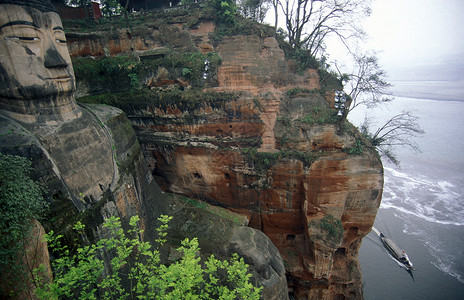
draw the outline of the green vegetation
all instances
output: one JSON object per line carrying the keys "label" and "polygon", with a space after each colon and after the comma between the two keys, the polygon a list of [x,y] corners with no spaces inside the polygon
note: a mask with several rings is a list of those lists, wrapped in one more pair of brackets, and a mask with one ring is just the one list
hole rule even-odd
{"label": "green vegetation", "polygon": [[311,112],[307,114],[302,118],[297,119],[296,121],[306,124],[311,124],[309,125],[318,124],[335,124],[339,122],[340,118],[337,114],[337,111],[329,108],[330,107],[314,107]]}
{"label": "green vegetation", "polygon": [[218,44],[225,36],[240,35],[250,35],[254,34],[258,35],[262,37],[268,37],[273,36],[273,28],[267,25],[263,24],[259,24],[251,20],[243,18],[244,17],[237,16],[236,21],[232,24],[217,22],[214,34],[212,39]]}
{"label": "green vegetation", "polygon": [[364,145],[363,141],[359,138],[357,138],[354,145],[345,151],[352,155],[360,155],[362,154],[364,149]]}
{"label": "green vegetation", "polygon": [[262,110],[262,106],[258,98],[256,97],[255,97],[252,99],[253,103],[254,107],[255,107],[259,110],[261,111]]}
{"label": "green vegetation", "polygon": [[[53,282],[45,282],[38,277],[36,283],[39,287],[36,292],[40,299],[72,298],[85,299],[235,299],[259,299],[262,287],[258,288],[253,286],[250,281],[251,275],[247,273],[247,266],[242,259],[235,253],[230,260],[218,260],[212,255],[206,260],[202,262],[199,254],[200,250],[197,239],[185,239],[177,250],[181,254],[180,258],[170,264],[162,264],[159,249],[152,250],[152,244],[139,240],[143,230],[138,229],[139,218],[135,216],[130,219],[130,228],[126,233],[122,230],[119,218],[113,216],[106,220],[103,227],[108,234],[94,244],[78,247],[76,254],[71,254],[67,247],[60,244],[60,236],[55,236],[51,231],[46,237],[57,258],[52,262],[55,272]],[[166,241],[168,222],[173,217],[161,216],[158,220],[162,223],[158,229],[158,237],[155,242],[161,247]],[[101,256],[102,251],[115,254],[104,272],[105,266],[104,260]],[[73,228],[83,234],[84,225],[79,222]]]}
{"label": "green vegetation", "polygon": [[278,161],[286,158],[289,159],[296,159],[302,161],[305,166],[310,166],[315,159],[315,155],[310,152],[291,150],[282,150],[278,152],[271,153],[267,152],[260,152],[255,148],[245,148],[241,150],[243,154],[248,163],[253,166],[258,173],[263,173],[271,167]]}
{"label": "green vegetation", "polygon": [[218,21],[221,23],[229,25],[235,23],[236,12],[237,8],[234,0],[211,0],[210,2],[215,10],[218,17]]}
{"label": "green vegetation", "polygon": [[296,49],[291,48],[287,50],[287,56],[291,59],[295,60],[298,72],[303,72],[304,70],[311,69],[316,69],[320,68],[323,64],[318,60],[314,57],[310,55],[309,51],[308,51],[301,49],[296,48]]}
{"label": "green vegetation", "polygon": [[214,206],[210,205],[204,201],[183,196],[176,195],[172,195],[172,197],[174,197],[190,205],[195,207],[206,211],[219,216],[223,218],[231,221],[239,225],[243,225],[243,221],[242,219],[239,215],[232,212],[224,208],[222,208],[218,206]]}
{"label": "green vegetation", "polygon": [[296,72],[302,74],[305,70],[309,69],[313,69],[328,68],[325,57],[318,59],[314,56],[308,50],[297,48],[292,47],[288,41],[288,35],[281,30],[278,30],[275,36],[278,42],[281,49],[283,49],[286,57],[294,61],[294,67]]}
{"label": "green vegetation", "polygon": [[42,196],[42,190],[39,185],[30,178],[31,167],[32,163],[28,160],[22,157],[10,155],[5,155],[0,153],[0,205],[2,212],[0,220],[0,230],[1,234],[0,245],[0,273],[11,281],[13,287],[18,290],[24,282],[23,277],[27,271],[23,261],[25,253],[25,248],[31,231],[33,218],[37,219],[47,206]]}
{"label": "green vegetation", "polygon": [[316,71],[318,72],[321,88],[322,91],[328,91],[343,90],[343,83],[341,79],[339,78],[337,73],[330,71],[329,71],[325,68],[320,68]]}
{"label": "green vegetation", "polygon": [[120,1],[114,0],[102,0],[100,1],[101,5],[101,11],[104,17],[105,16],[112,16],[122,14],[124,9],[119,2]]}
{"label": "green vegetation", "polygon": [[343,236],[344,228],[343,230],[342,222],[333,216],[329,214],[327,214],[320,220],[316,222],[315,221],[311,221],[308,225],[310,227],[314,227],[319,229],[323,231],[330,241],[336,242],[340,240]]}
{"label": "green vegetation", "polygon": [[325,230],[329,235],[337,239],[341,238],[343,234],[343,228],[342,224],[340,220],[334,218],[332,215],[328,214],[321,221],[319,225],[321,229]]}
{"label": "green vegetation", "polygon": [[236,94],[223,92],[203,92],[199,90],[188,90],[184,91],[178,90],[166,91],[135,90],[127,92],[114,94],[107,94],[83,97],[78,99],[79,102],[84,103],[106,104],[121,108],[127,113],[133,111],[150,108],[159,108],[165,111],[169,108],[177,108],[184,112],[191,111],[207,107],[211,107],[214,109],[225,109],[228,103],[238,97]]}
{"label": "green vegetation", "polygon": [[192,52],[177,52],[168,50],[168,52],[152,59],[141,62],[138,58],[131,55],[121,55],[113,57],[104,57],[99,59],[78,57],[72,59],[75,75],[78,82],[84,82],[88,86],[94,88],[98,87],[105,92],[114,93],[123,92],[139,88],[144,85],[147,78],[161,76],[153,72],[162,68],[167,70],[162,79],[173,80],[182,80],[188,82],[192,85],[200,85],[203,81],[208,80],[214,82],[216,71],[221,62],[219,55],[214,52],[204,54],[198,51]]}
{"label": "green vegetation", "polygon": [[292,122],[289,117],[284,115],[285,116],[279,116],[277,119],[277,121],[281,122],[284,126],[288,127],[292,125]]}
{"label": "green vegetation", "polygon": [[[138,65],[138,71],[142,79],[158,68],[163,67],[169,71],[169,76],[173,79],[182,78],[194,84],[196,84],[203,79],[205,75],[210,78],[213,77],[217,69],[221,65],[221,60],[219,56],[216,52],[210,52],[206,54],[197,51],[189,52],[183,52],[169,51],[166,56],[157,59],[153,59],[148,61],[144,61]],[[209,62],[206,68],[205,62]]]}
{"label": "green vegetation", "polygon": [[104,57],[100,59],[84,58],[80,57],[72,59],[73,66],[77,82],[78,81],[85,82],[93,87],[98,86],[112,93],[125,91],[139,87],[139,75],[136,71],[137,61],[134,57],[127,55],[119,55],[121,56],[109,57]]}
{"label": "green vegetation", "polygon": [[307,94],[320,93],[320,90],[318,89],[311,89],[311,90],[304,88],[296,87],[287,91],[287,95],[290,97],[292,97],[299,94]]}

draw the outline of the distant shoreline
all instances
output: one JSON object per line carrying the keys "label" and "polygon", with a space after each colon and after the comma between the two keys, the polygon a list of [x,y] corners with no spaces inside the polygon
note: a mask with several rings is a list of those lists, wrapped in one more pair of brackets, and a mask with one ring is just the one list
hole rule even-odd
{"label": "distant shoreline", "polygon": [[449,97],[436,95],[422,94],[424,95],[416,94],[410,94],[404,93],[406,94],[394,93],[390,93],[389,96],[405,98],[434,101],[443,101],[460,102],[464,102],[464,96],[459,99],[454,97]]}
{"label": "distant shoreline", "polygon": [[443,101],[455,101],[464,102],[464,82],[448,81],[392,81],[392,86],[389,94],[396,97],[401,97],[432,100]]}

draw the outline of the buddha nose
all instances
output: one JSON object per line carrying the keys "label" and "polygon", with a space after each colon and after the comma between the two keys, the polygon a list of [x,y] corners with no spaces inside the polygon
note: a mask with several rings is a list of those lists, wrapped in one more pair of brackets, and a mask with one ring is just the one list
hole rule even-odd
{"label": "buddha nose", "polygon": [[47,49],[45,55],[44,64],[46,68],[65,68],[69,65],[66,61],[60,54],[56,48],[53,44],[50,44]]}

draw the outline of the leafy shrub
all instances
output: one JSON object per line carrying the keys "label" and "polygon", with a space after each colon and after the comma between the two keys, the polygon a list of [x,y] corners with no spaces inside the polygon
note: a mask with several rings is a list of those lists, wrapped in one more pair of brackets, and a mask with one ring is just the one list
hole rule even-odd
{"label": "leafy shrub", "polygon": [[307,115],[300,119],[298,120],[301,122],[307,124],[312,124],[314,123],[314,119],[313,121],[311,114],[307,114]]}
{"label": "leafy shrub", "polygon": [[288,57],[295,60],[297,63],[297,71],[301,72],[308,69],[318,69],[321,65],[319,61],[314,57],[309,54],[309,51],[298,49],[294,49],[288,53]]}
{"label": "leafy shrub", "polygon": [[[77,253],[72,255],[66,247],[61,245],[59,240],[60,236],[55,236],[52,231],[46,237],[50,246],[58,255],[53,263],[55,274],[53,282],[42,284],[37,280],[39,287],[36,293],[41,299],[55,299],[60,297],[86,299],[125,299],[129,298],[146,299],[259,299],[262,288],[254,287],[250,282],[251,274],[247,273],[247,266],[237,254],[233,255],[230,261],[217,259],[212,255],[202,263],[199,254],[200,250],[197,239],[185,239],[177,250],[182,256],[174,262],[168,265],[162,264],[159,249],[152,250],[152,245],[139,239],[142,232],[138,227],[139,218],[135,216],[130,219],[130,228],[126,234],[122,229],[120,219],[113,216],[106,220],[103,226],[109,234],[95,243],[78,248]],[[159,236],[156,241],[161,247],[166,241],[166,231],[171,217],[160,216],[161,226],[157,229]],[[104,273],[104,261],[99,254],[103,251],[116,254]],[[84,226],[80,222],[73,227],[79,231],[84,231]]]}
{"label": "leafy shrub", "polygon": [[362,140],[358,138],[357,140],[356,138],[355,145],[354,143],[353,147],[349,148],[346,150],[349,154],[354,155],[358,155],[362,154],[364,149]]}
{"label": "leafy shrub", "polygon": [[334,218],[332,215],[328,214],[321,220],[319,224],[320,228],[326,231],[330,237],[332,237],[335,239],[340,239],[343,234],[343,228],[342,224],[340,220]]}
{"label": "leafy shrub", "polygon": [[85,81],[92,85],[100,86],[111,93],[126,91],[138,86],[139,84],[138,76],[134,68],[136,67],[138,63],[135,58],[127,55],[119,55],[121,56],[109,57],[105,57],[100,59],[84,58],[80,57],[72,59],[74,71],[77,81]]}
{"label": "leafy shrub", "polygon": [[291,89],[290,88],[287,92],[287,95],[290,97],[303,93],[306,94],[318,93],[320,91],[317,89],[311,89],[311,90],[304,88],[296,87]]}
{"label": "leafy shrub", "polygon": [[242,151],[249,164],[253,166],[258,173],[261,173],[267,170],[278,161],[285,158],[292,159],[297,159],[303,162],[304,166],[310,166],[314,159],[315,158],[312,153],[308,151],[284,150],[277,152],[272,153],[266,152],[260,152],[255,148],[248,149],[246,148],[242,150]]}
{"label": "leafy shrub", "polygon": [[26,270],[22,262],[22,258],[25,252],[24,248],[32,226],[32,218],[38,218],[41,213],[45,210],[46,204],[42,196],[42,191],[39,185],[30,178],[31,167],[32,163],[24,157],[0,154],[0,205],[1,209],[0,226],[1,237],[0,242],[0,273],[4,276],[9,275],[10,280],[14,281],[14,285],[19,286],[24,282],[20,279]]}
{"label": "leafy shrub", "polygon": [[281,122],[284,126],[288,127],[292,125],[292,122],[289,117],[284,115],[285,116],[279,116],[277,119],[277,121]]}
{"label": "leafy shrub", "polygon": [[213,37],[213,42],[217,43],[221,42],[225,36],[242,35],[258,35],[262,37],[269,37],[274,36],[274,32],[273,27],[268,25],[260,24],[244,17],[237,15],[235,18],[235,22],[231,24],[222,22],[219,19],[217,23],[216,21],[216,26]]}
{"label": "leafy shrub", "polygon": [[302,118],[297,119],[297,122],[298,121],[305,124],[309,124],[311,125],[316,123],[319,124],[335,124],[339,122],[340,118],[337,114],[337,111],[329,108],[330,107],[314,107],[311,112],[307,114]]}
{"label": "leafy shrub", "polygon": [[94,96],[88,96],[77,99],[80,103],[108,104],[120,108],[129,114],[136,111],[150,107],[155,108],[159,108],[165,111],[169,108],[177,108],[184,112],[188,111],[191,112],[197,109],[208,107],[215,109],[226,109],[228,102],[235,100],[237,96],[236,94],[224,92],[203,92],[199,90],[187,90],[183,91],[179,90],[165,91],[156,92],[149,90],[136,90],[123,93],[111,94],[106,94]]}
{"label": "leafy shrub", "polygon": [[234,24],[235,22],[236,9],[237,9],[236,5],[234,0],[211,0],[212,5],[214,9],[215,9],[217,13],[218,21],[225,24]]}
{"label": "leafy shrub", "polygon": [[337,246],[342,240],[344,230],[341,221],[329,214],[327,214],[321,219],[317,221],[312,221],[308,224],[308,228],[312,228],[317,229],[315,238],[322,239],[326,242],[333,247]]}
{"label": "leafy shrub", "polygon": [[199,52],[172,52],[164,57],[157,58],[140,62],[136,58],[129,55],[122,55],[97,59],[77,57],[72,59],[77,82],[85,82],[88,86],[97,87],[105,92],[117,93],[141,88],[141,81],[155,75],[152,73],[162,67],[168,69],[170,79],[175,79],[182,78],[189,81],[193,85],[203,85],[207,78],[210,82],[214,81],[215,76],[217,69],[221,63],[221,59],[217,53],[212,52],[205,54]]}
{"label": "leafy shrub", "polygon": [[318,73],[322,90],[328,91],[329,90],[343,90],[343,85],[342,81],[335,72],[330,72],[324,69],[320,68],[316,71],[318,71]]}

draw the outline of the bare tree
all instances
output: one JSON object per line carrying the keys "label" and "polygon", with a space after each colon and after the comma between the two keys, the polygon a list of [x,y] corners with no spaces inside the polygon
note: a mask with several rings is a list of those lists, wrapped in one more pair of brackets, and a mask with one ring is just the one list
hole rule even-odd
{"label": "bare tree", "polygon": [[413,139],[423,134],[424,132],[419,125],[417,117],[413,115],[408,111],[403,111],[403,112],[391,118],[381,126],[372,134],[369,129],[371,121],[366,117],[363,124],[362,124],[360,129],[362,134],[368,139],[381,155],[385,157],[398,166],[399,162],[393,152],[393,148],[398,146],[407,147],[417,152],[420,150],[417,144]]}
{"label": "bare tree", "polygon": [[278,10],[280,5],[280,0],[270,0],[271,3],[274,10],[274,19],[275,17],[274,26],[274,34],[277,35],[278,25]]}
{"label": "bare tree", "polygon": [[239,8],[241,13],[244,17],[252,19],[254,21],[262,23],[269,8],[269,4],[271,0],[240,0],[236,2]]}
{"label": "bare tree", "polygon": [[364,33],[356,21],[358,17],[370,14],[370,1],[360,0],[281,0],[280,5],[284,15],[289,38],[290,45],[295,49],[303,49],[308,50],[309,54],[314,57],[324,51],[324,43],[329,35],[336,35],[347,46],[347,40],[354,36],[361,37]]}
{"label": "bare tree", "polygon": [[354,70],[351,74],[342,73],[337,65],[335,65],[339,74],[340,78],[344,83],[344,87],[345,91],[340,91],[336,93],[335,101],[339,108],[342,114],[342,120],[346,119],[349,112],[361,105],[365,105],[369,108],[383,103],[390,102],[393,98],[388,95],[388,89],[392,85],[388,83],[386,74],[379,65],[377,57],[372,54],[364,54],[360,56],[355,56],[354,65],[355,65]]}

